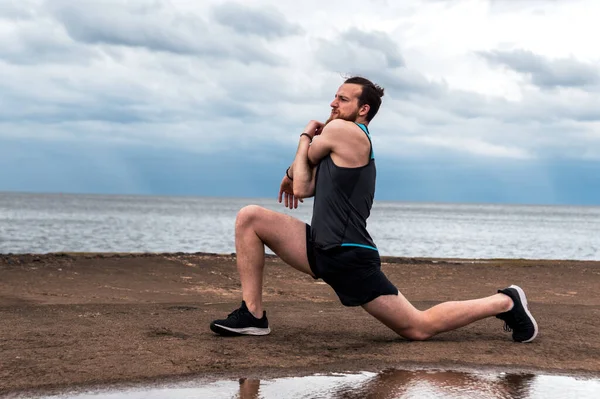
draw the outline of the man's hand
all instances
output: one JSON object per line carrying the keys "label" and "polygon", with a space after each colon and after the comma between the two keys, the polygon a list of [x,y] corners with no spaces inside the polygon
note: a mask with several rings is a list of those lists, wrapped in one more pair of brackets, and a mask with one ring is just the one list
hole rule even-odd
{"label": "man's hand", "polygon": [[314,136],[319,135],[322,131],[325,125],[324,123],[315,120],[311,120],[307,125],[304,130],[303,132],[308,134],[313,138]]}
{"label": "man's hand", "polygon": [[286,176],[284,176],[280,186],[278,201],[280,203],[282,203],[282,198],[284,201],[285,208],[294,209],[298,207],[298,202],[303,202],[303,200],[295,197],[293,193],[293,186],[292,181]]}

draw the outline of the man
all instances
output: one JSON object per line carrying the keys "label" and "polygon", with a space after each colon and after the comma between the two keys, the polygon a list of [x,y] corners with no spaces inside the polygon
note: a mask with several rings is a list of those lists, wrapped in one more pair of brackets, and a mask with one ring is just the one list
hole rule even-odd
{"label": "man", "polygon": [[379,253],[366,228],[375,192],[376,169],[368,125],[379,110],[384,90],[363,77],[353,77],[346,80],[339,88],[331,104],[331,116],[326,123],[310,121],[300,136],[296,156],[281,183],[278,201],[293,210],[302,199],[314,196],[313,215],[310,225],[290,216],[252,205],[242,208],[237,216],[235,228],[237,263],[242,289],[242,305],[225,319],[212,321],[210,330],[222,335],[267,335],[270,330],[262,302],[262,288],[265,245],[289,265],[315,278],[321,278],[333,288],[344,306],[361,306],[369,313],[401,336],[411,340],[425,340],[439,333],[458,328],[487,317],[495,316],[505,321],[507,327],[513,331],[513,340],[520,342],[530,342],[537,336],[538,326],[528,309],[525,293],[519,286],[510,286],[489,297],[473,300],[442,303],[424,311],[417,310],[381,272]]}

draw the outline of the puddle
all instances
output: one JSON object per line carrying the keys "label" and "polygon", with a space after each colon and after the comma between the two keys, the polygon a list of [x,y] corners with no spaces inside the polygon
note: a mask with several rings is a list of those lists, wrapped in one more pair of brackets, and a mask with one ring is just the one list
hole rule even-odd
{"label": "puddle", "polygon": [[338,374],[316,375],[304,377],[268,379],[246,379],[211,382],[190,381],[176,384],[164,384],[143,388],[138,387],[121,390],[102,390],[37,397],[47,399],[151,399],[160,398],[189,399],[193,398],[228,399],[313,398],[352,399],[399,399],[412,398],[426,399],[467,398],[488,399],[505,399],[600,398],[600,380],[597,379],[522,373],[518,374],[481,372],[465,372],[434,370],[402,370],[390,369],[379,373],[367,372],[348,374]]}

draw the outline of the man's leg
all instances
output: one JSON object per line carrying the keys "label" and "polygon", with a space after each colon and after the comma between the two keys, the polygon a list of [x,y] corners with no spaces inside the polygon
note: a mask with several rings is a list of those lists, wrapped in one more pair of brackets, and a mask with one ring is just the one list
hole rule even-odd
{"label": "man's leg", "polygon": [[267,317],[262,306],[262,291],[265,244],[284,261],[298,270],[313,276],[308,259],[306,243],[306,232],[307,228],[305,223],[288,215],[268,210],[257,206],[246,206],[238,214],[235,227],[235,236],[237,256],[237,265],[242,287],[242,306],[230,314],[226,319],[216,320],[211,323],[210,327],[212,331],[222,335],[265,335],[270,333]]}
{"label": "man's leg", "polygon": [[235,227],[235,237],[237,257],[237,265],[242,287],[242,296],[250,312],[256,317],[261,318],[263,313],[262,300],[262,292],[265,245],[269,248],[286,263],[300,271],[313,276],[308,260],[306,242],[306,224],[298,219],[254,205],[250,205],[240,210],[237,216]]}
{"label": "man's leg", "polygon": [[400,335],[410,340],[425,340],[437,334],[462,327],[479,320],[506,312],[513,307],[513,300],[509,296],[499,293],[485,298],[461,301],[444,302],[424,311],[417,310],[400,292],[398,295],[387,295],[381,296],[362,306],[366,311]]}
{"label": "man's leg", "polygon": [[263,272],[265,261],[265,244],[287,264],[304,273],[312,275],[306,252],[306,223],[290,216],[253,205],[242,208],[238,214],[235,225],[235,246],[237,254],[237,265],[242,285],[242,297],[251,313],[256,317],[261,317],[263,312],[262,303],[262,294]]}

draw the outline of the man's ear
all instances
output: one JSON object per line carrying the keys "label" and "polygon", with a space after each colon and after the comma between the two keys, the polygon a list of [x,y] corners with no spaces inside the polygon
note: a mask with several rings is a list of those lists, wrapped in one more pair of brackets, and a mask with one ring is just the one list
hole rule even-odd
{"label": "man's ear", "polygon": [[370,106],[368,104],[364,104],[359,110],[359,115],[362,116],[366,116],[370,110]]}

